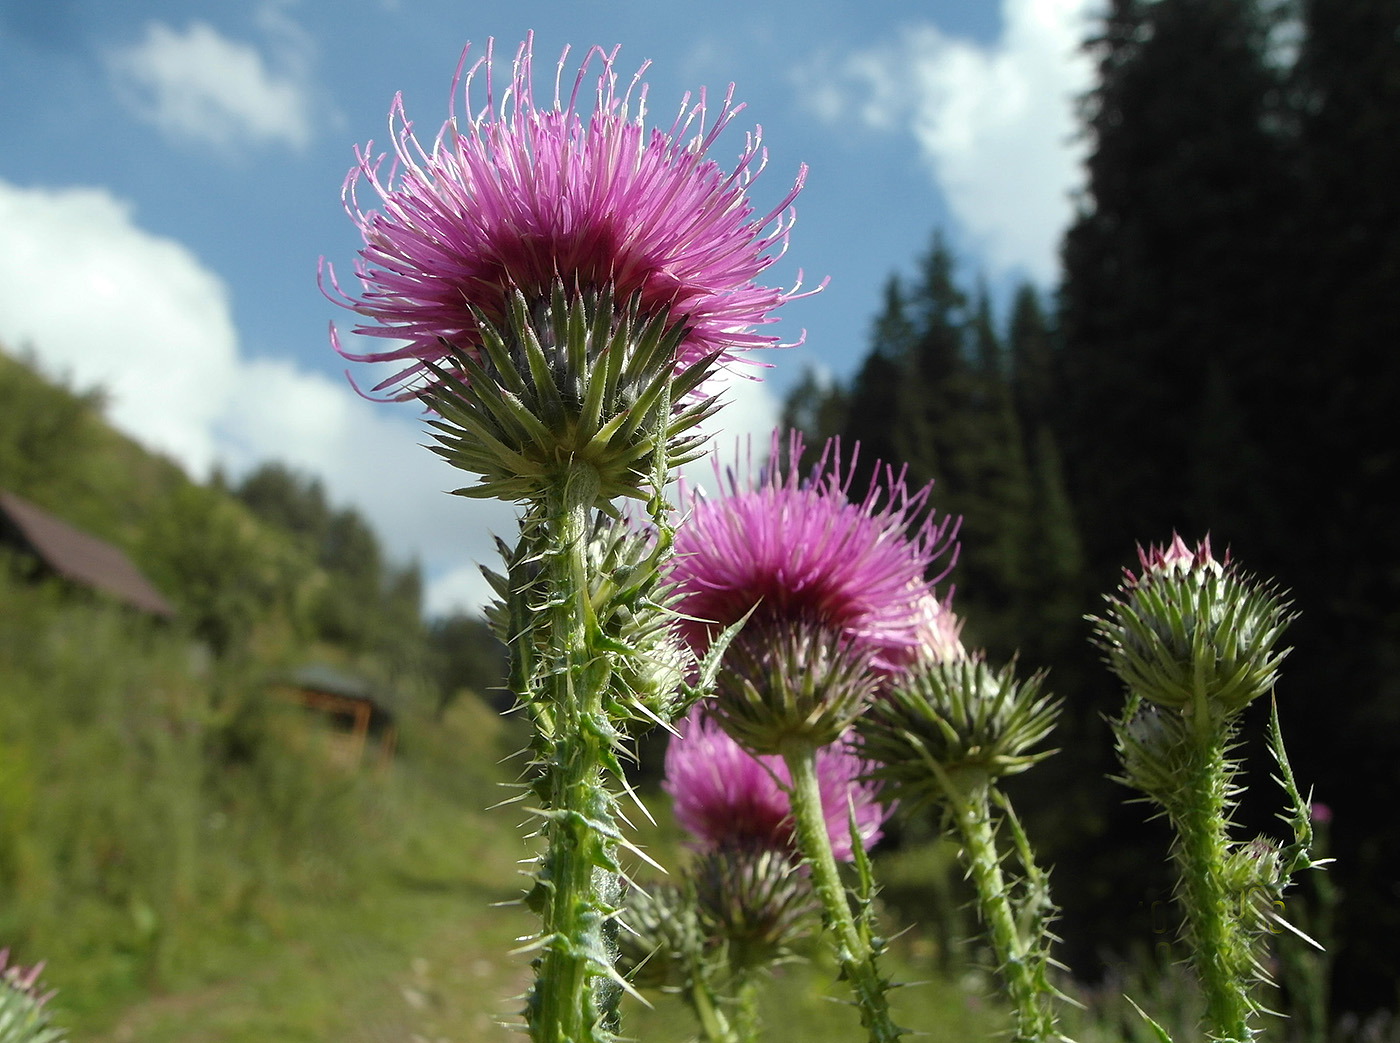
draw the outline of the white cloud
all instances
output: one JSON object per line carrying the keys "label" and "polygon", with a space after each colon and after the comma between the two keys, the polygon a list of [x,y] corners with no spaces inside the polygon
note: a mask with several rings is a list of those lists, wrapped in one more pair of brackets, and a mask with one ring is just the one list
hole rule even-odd
{"label": "white cloud", "polygon": [[211,429],[237,365],[237,343],[224,284],[179,243],[142,232],[134,225],[130,206],[101,189],[20,189],[0,181],[0,226],[5,229],[6,249],[0,252],[0,339],[15,348],[30,342],[49,369],[70,373],[79,386],[101,385],[109,393],[111,421],[198,472],[206,471],[216,454]]}
{"label": "white cloud", "polygon": [[[473,483],[423,446],[429,439],[417,407],[367,402],[342,380],[298,369],[288,361],[241,357],[225,284],[182,245],[142,230],[128,205],[101,188],[23,189],[0,180],[0,226],[6,229],[6,249],[0,252],[0,342],[12,349],[30,346],[47,371],[65,373],[80,388],[102,385],[110,394],[108,417],[116,426],[202,477],[217,460],[236,477],[262,462],[274,459],[321,478],[333,502],[352,504],[370,520],[394,555],[417,558],[427,575],[426,608],[433,613],[480,610],[491,594],[475,563],[497,564],[492,534],[514,538],[514,509],[508,505],[447,495],[446,490]],[[765,445],[779,406],[763,382],[725,377],[727,404],[712,424],[720,453],[732,457],[734,436],[751,433]],[[710,476],[708,461],[692,465],[692,480],[706,482]]]}
{"label": "white cloud", "polygon": [[150,22],[141,41],[108,52],[107,66],[119,91],[141,116],[169,135],[228,150],[244,144],[283,144],[300,150],[312,137],[312,117],[305,65],[308,43],[275,8],[264,7],[260,19],[280,55],[275,69],[252,44],[229,39],[205,22],[193,21],[181,32],[161,22]]}
{"label": "white cloud", "polygon": [[321,478],[333,501],[352,504],[365,514],[396,555],[419,559],[429,578],[432,610],[479,609],[489,596],[483,579],[441,587],[440,576],[475,574],[471,561],[494,561],[491,530],[509,536],[515,526],[509,507],[445,495],[444,490],[463,484],[444,462],[421,446],[426,439],[416,409],[366,402],[343,381],[299,370],[287,361],[242,358],[225,287],[188,249],[139,228],[128,205],[101,189],[22,189],[0,180],[0,227],[6,228],[6,249],[0,252],[0,342],[13,349],[29,346],[47,371],[64,373],[79,387],[103,386],[109,393],[108,419],[144,444],[173,457],[198,477],[219,460],[236,476],[263,461],[279,460]]}
{"label": "white cloud", "polygon": [[992,267],[1002,271],[1021,269],[1043,283],[1055,279],[1059,238],[1072,214],[1071,192],[1081,183],[1082,148],[1075,139],[1074,99],[1092,84],[1092,65],[1080,49],[1096,0],[1003,0],[1003,33],[989,47],[950,36],[930,24],[908,27],[898,41],[855,53],[833,63],[824,58],[799,75],[809,108],[830,122],[854,119],[879,132],[906,132],[915,139],[951,209]]}

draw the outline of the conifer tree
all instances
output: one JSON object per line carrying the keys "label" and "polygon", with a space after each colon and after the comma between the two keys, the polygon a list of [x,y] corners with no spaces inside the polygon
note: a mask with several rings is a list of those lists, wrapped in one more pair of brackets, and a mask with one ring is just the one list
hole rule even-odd
{"label": "conifer tree", "polygon": [[[1061,427],[1070,484],[1083,521],[1090,566],[1100,581],[1113,577],[1125,542],[1167,532],[1215,530],[1224,542],[1236,534],[1220,529],[1233,492],[1209,481],[1260,440],[1258,410],[1242,411],[1260,373],[1278,361],[1271,317],[1280,305],[1276,271],[1282,257],[1280,215],[1288,210],[1287,132],[1278,114],[1282,75],[1268,60],[1267,21],[1250,0],[1113,0],[1101,34],[1088,43],[1099,64],[1099,84],[1086,100],[1089,182],[1082,212],[1065,237],[1061,319],[1064,337],[1062,385],[1066,401]],[[1239,418],[1234,428],[1219,422],[1225,408]]]}
{"label": "conifer tree", "polygon": [[[1304,607],[1290,669],[1297,695],[1283,706],[1294,714],[1315,713],[1318,694],[1335,691],[1343,696],[1319,721],[1314,740],[1299,753],[1300,769],[1322,780],[1318,790],[1339,809],[1361,809],[1395,788],[1400,748],[1400,557],[1395,541],[1394,490],[1398,482],[1395,407],[1400,398],[1400,59],[1400,3],[1395,0],[1305,0],[1300,4],[1303,33],[1294,81],[1302,202],[1291,222],[1290,307],[1284,315],[1298,347],[1273,372],[1280,419],[1270,433],[1285,463],[1295,600]],[[1337,947],[1336,1006],[1341,1010],[1393,1004],[1400,963],[1395,946],[1400,917],[1393,893],[1394,867],[1400,860],[1400,830],[1391,816],[1338,824],[1334,835],[1337,880],[1344,894],[1337,927],[1347,944]]]}

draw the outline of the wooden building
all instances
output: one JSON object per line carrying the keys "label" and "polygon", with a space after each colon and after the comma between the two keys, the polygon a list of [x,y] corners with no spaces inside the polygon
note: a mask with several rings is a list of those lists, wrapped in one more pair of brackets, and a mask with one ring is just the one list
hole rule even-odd
{"label": "wooden building", "polygon": [[325,738],[328,752],[332,759],[348,768],[357,768],[371,756],[376,767],[383,769],[392,761],[396,743],[395,716],[386,699],[366,681],[324,665],[307,665],[276,686],[283,696],[326,718],[329,727]]}
{"label": "wooden building", "polygon": [[120,549],[81,530],[14,494],[0,489],[0,546],[10,546],[41,575],[52,575],[76,586],[97,591],[121,603],[145,613],[167,619],[175,615],[174,609]]}

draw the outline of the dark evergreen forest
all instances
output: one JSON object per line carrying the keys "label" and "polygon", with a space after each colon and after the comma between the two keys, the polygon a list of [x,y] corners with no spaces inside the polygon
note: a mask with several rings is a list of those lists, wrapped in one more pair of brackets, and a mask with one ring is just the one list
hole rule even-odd
{"label": "dark evergreen forest", "polygon": [[[918,272],[890,279],[865,360],[849,383],[826,386],[810,376],[789,397],[786,419],[817,441],[834,433],[859,444],[866,469],[878,458],[907,463],[912,482],[935,480],[937,509],[963,516],[961,558],[951,577],[967,645],[1052,668],[1052,684],[1069,702],[1053,757],[1025,787],[1065,911],[1066,956],[1078,972],[1091,974],[1126,933],[1153,944],[1152,903],[1169,896],[1168,877],[1144,879],[1145,866],[1159,865],[1166,832],[1105,778],[1114,768],[1104,715],[1117,712],[1122,696],[1096,661],[1085,620],[1135,557],[1135,544],[1202,537],[1290,591],[1298,617],[1277,697],[1295,768],[1333,812],[1331,882],[1342,896],[1332,946],[1336,1011],[1396,1005],[1400,970],[1400,821],[1394,813],[1400,754],[1400,562],[1393,505],[1400,406],[1400,0],[1113,0],[1086,46],[1098,65],[1097,85],[1080,103],[1089,152],[1086,187],[1063,245],[1062,283],[1051,300],[1024,286],[1001,317],[937,234]],[[1266,708],[1258,706],[1249,777],[1263,810],[1275,806],[1258,734]],[[1248,803],[1239,828],[1274,832],[1267,809],[1251,821]]]}

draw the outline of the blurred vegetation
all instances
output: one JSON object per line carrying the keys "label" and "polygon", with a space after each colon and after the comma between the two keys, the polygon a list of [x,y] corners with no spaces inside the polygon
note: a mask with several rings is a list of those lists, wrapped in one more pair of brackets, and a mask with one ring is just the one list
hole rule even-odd
{"label": "blurred vegetation", "polygon": [[[46,959],[62,1013],[85,1038],[113,1024],[124,1006],[236,976],[252,987],[252,965],[291,945],[319,918],[338,923],[348,946],[361,929],[390,947],[410,945],[416,930],[375,909],[404,905],[426,930],[468,890],[463,916],[515,895],[510,866],[523,854],[512,819],[483,815],[508,771],[497,763],[524,743],[479,696],[499,683],[500,652],[482,623],[469,617],[423,620],[418,567],[394,564],[361,514],[329,504],[320,484],[277,465],[262,466],[231,487],[220,475],[205,485],[111,429],[102,419],[102,395],[48,379],[30,363],[0,352],[0,486],[122,549],[178,609],[174,622],[157,620],[37,571],[14,550],[0,547],[0,942],[26,961]],[[307,663],[324,663],[371,683],[397,717],[399,755],[388,772],[348,771],[329,755],[326,723],[278,695],[276,684]],[[263,1003],[264,1038],[300,1038],[281,1031]],[[313,1020],[343,1005],[343,997],[322,996]],[[503,951],[515,926],[493,925]],[[386,971],[383,991],[395,1007],[401,1003]]]}
{"label": "blurred vegetation", "polygon": [[[58,1022],[90,1043],[507,1040],[529,973],[527,956],[509,954],[533,923],[519,899],[518,861],[532,856],[516,805],[486,810],[515,795],[525,737],[500,690],[502,651],[476,617],[421,618],[417,568],[393,564],[362,516],[329,503],[320,484],[274,464],[202,485],[106,426],[100,394],[77,392],[0,352],[0,486],[121,547],[179,610],[173,623],[150,618],[55,579],[38,580],[8,550],[0,551],[0,939],[22,963],[45,959]],[[946,1041],[991,1036],[1004,1023],[989,982],[961,952],[962,900],[948,851],[899,856],[889,910],[891,929],[911,917],[921,925],[896,940],[889,969],[901,980],[929,983],[899,992],[901,1016]],[[309,661],[368,679],[393,698],[399,749],[388,770],[349,770],[330,754],[326,723],[279,696],[275,683]],[[784,966],[763,1001],[770,1039],[795,1042],[859,1031],[854,1010],[829,1000],[843,994],[834,966],[816,961]],[[670,996],[628,1009],[629,1031],[656,1043],[691,1039],[690,1013]],[[655,785],[641,786],[649,811],[635,813],[636,840],[665,865],[685,857]]]}

